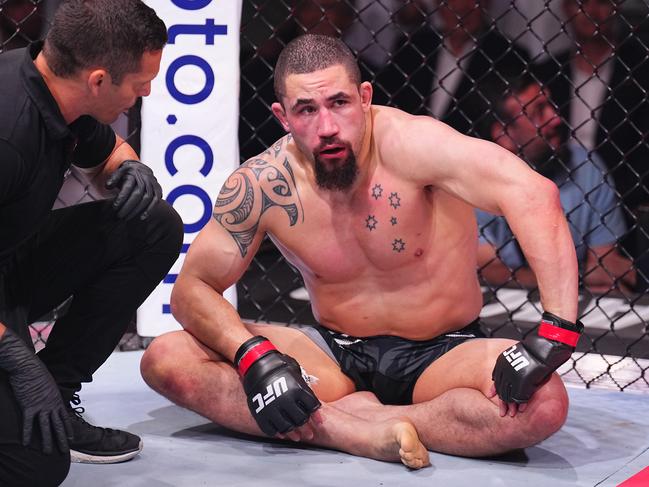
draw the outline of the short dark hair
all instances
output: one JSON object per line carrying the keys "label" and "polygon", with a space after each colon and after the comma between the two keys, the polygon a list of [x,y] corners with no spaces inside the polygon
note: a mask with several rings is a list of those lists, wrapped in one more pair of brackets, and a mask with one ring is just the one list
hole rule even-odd
{"label": "short dark hair", "polygon": [[340,39],[324,35],[314,34],[306,34],[295,38],[285,46],[280,55],[276,64],[274,74],[274,88],[276,97],[280,101],[284,94],[285,80],[291,74],[300,74],[309,73],[336,65],[342,65],[347,72],[351,81],[357,85],[361,84],[361,76],[357,61],[350,49]]}
{"label": "short dark hair", "polygon": [[157,15],[155,11],[139,0],[64,0],[55,13],[51,28],[46,37],[43,52],[49,67],[58,76],[66,78],[75,75],[79,70],[96,66],[104,68],[109,72],[114,84],[120,84],[125,74],[138,71],[144,52],[161,50],[167,42],[167,33],[165,24]]}

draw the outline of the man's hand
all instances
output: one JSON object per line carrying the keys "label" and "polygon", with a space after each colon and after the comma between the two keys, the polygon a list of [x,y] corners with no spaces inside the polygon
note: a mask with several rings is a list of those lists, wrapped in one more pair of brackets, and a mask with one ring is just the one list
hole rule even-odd
{"label": "man's hand", "polygon": [[583,326],[579,321],[575,324],[562,319],[546,311],[542,316],[542,320],[537,333],[530,333],[524,340],[513,345],[503,352],[498,358],[492,374],[495,391],[505,405],[504,411],[501,403],[501,416],[507,414],[508,406],[511,417],[515,415],[518,406],[519,411],[523,413],[524,407],[519,406],[528,402],[536,390],[548,380],[553,372],[561,365],[569,359],[577,344]]}
{"label": "man's hand", "polygon": [[112,173],[106,182],[106,188],[111,189],[118,187],[119,191],[113,203],[113,207],[117,213],[118,218],[128,220],[139,215],[142,221],[147,218],[151,210],[162,197],[162,190],[151,169],[139,161],[133,160],[126,160]]}
{"label": "man's hand", "polygon": [[32,351],[28,349],[21,339],[7,328],[0,339],[0,368],[8,373],[10,383],[23,415],[23,445],[27,446],[31,440],[34,420],[37,420],[41,431],[43,452],[47,454],[51,454],[53,442],[52,437],[53,433],[61,452],[65,453],[69,450],[67,440],[68,436],[72,436],[72,428],[60,394],[59,390],[49,372]]}
{"label": "man's hand", "polygon": [[253,417],[262,431],[268,436],[283,435],[305,424],[321,404],[302,376],[300,366],[292,357],[281,354],[266,337],[256,336],[243,343],[235,355],[235,364],[243,380],[243,384],[247,397],[248,406]]}

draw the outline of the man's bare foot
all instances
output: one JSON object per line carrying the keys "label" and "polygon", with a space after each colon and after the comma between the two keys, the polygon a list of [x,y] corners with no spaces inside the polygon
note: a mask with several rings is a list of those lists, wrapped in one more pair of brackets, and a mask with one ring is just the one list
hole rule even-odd
{"label": "man's bare foot", "polygon": [[394,461],[399,460],[405,465],[413,469],[418,469],[430,465],[429,456],[428,451],[419,439],[417,432],[413,424],[408,419],[402,418],[387,421],[381,424],[383,431],[376,439],[375,444],[378,450],[377,455],[378,459],[390,460]]}
{"label": "man's bare foot", "polygon": [[414,425],[408,420],[397,420],[393,427],[393,431],[395,435],[395,439],[399,446],[399,454],[402,463],[410,468],[417,469],[430,465],[429,454],[426,448],[420,441]]}

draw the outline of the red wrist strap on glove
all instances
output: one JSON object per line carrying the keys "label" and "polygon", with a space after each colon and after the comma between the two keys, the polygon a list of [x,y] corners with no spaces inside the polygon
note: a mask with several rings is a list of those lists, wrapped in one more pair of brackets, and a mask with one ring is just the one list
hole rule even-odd
{"label": "red wrist strap on glove", "polygon": [[575,348],[578,342],[580,335],[579,333],[556,326],[551,321],[542,320],[538,330],[538,335],[547,339],[560,342]]}
{"label": "red wrist strap on glove", "polygon": [[241,377],[243,377],[251,365],[262,356],[270,351],[278,350],[270,341],[266,340],[249,349],[245,353],[241,358],[238,363],[238,371]]}

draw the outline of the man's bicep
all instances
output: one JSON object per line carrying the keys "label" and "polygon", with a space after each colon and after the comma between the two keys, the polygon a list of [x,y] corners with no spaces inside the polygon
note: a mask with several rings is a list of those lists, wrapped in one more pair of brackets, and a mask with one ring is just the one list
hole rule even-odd
{"label": "man's bicep", "polygon": [[258,248],[263,236],[256,237],[249,243],[247,255],[242,256],[240,249],[235,240],[225,228],[212,218],[191,245],[185,260],[181,274],[199,279],[221,293],[236,282],[241,277],[248,267]]}

